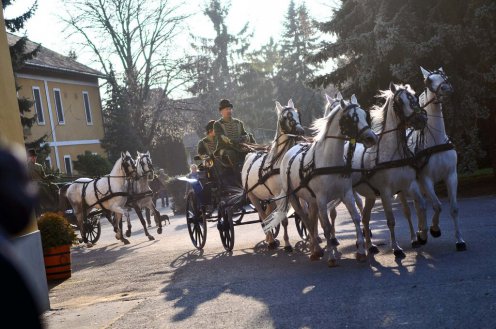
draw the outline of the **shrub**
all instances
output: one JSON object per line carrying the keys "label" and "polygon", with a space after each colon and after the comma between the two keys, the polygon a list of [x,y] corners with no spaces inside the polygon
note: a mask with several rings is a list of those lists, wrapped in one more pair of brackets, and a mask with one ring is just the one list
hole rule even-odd
{"label": "shrub", "polygon": [[78,161],[74,161],[74,169],[78,171],[79,174],[89,177],[99,177],[108,174],[112,169],[113,165],[108,160],[97,154],[93,154],[89,151],[85,151],[84,155],[78,155],[77,157]]}
{"label": "shrub", "polygon": [[46,212],[41,215],[38,220],[38,228],[40,232],[41,236],[42,244],[43,249],[60,246],[69,244],[71,245],[77,243],[77,238],[76,234],[74,230],[67,220],[61,215],[51,212]]}

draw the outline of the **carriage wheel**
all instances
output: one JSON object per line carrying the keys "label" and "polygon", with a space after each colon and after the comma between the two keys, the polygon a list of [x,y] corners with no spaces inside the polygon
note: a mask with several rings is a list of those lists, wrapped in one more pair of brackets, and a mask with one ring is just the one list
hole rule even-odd
{"label": "carriage wheel", "polygon": [[234,227],[232,219],[232,214],[228,209],[224,209],[219,212],[218,228],[220,235],[221,241],[226,251],[232,251],[234,244]]}
{"label": "carriage wheel", "polygon": [[297,230],[299,235],[303,240],[307,240],[308,238],[308,233],[307,229],[305,225],[298,214],[294,213],[295,222]]}
{"label": "carriage wheel", "polygon": [[186,210],[186,215],[187,225],[190,237],[193,244],[200,251],[204,246],[206,242],[207,232],[207,224],[206,217],[203,211],[199,209],[196,196],[194,192],[190,192],[187,197]]}
{"label": "carriage wheel", "polygon": [[94,244],[99,240],[101,233],[100,214],[92,214],[90,213],[84,222],[84,234],[87,241],[93,244]]}

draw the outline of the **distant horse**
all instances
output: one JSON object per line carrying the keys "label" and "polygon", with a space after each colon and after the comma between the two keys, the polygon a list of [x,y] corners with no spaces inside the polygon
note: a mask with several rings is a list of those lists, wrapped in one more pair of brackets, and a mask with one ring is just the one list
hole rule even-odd
{"label": "distant horse", "polygon": [[97,208],[101,209],[105,212],[111,212],[115,213],[115,220],[111,221],[114,227],[116,234],[116,239],[120,240],[126,244],[130,242],[123,237],[119,228],[121,224],[122,216],[125,212],[124,208],[129,194],[130,180],[135,178],[137,174],[137,170],[134,159],[128,152],[121,153],[121,157],[116,161],[109,175],[94,179],[88,178],[80,178],[73,182],[67,189],[66,196],[72,207],[77,220],[81,236],[84,242],[91,246],[85,235],[84,219],[92,208]]}
{"label": "distant horse", "polygon": [[[461,251],[466,250],[466,244],[462,237],[459,227],[457,197],[457,153],[446,132],[442,108],[442,104],[446,98],[451,96],[454,90],[442,68],[435,71],[429,71],[421,67],[421,71],[423,75],[426,89],[420,96],[420,105],[425,108],[428,116],[427,126],[422,130],[413,132],[410,137],[409,142],[410,149],[414,152],[418,168],[418,179],[423,192],[427,195],[433,204],[434,212],[430,229],[432,237],[438,237],[442,234],[438,224],[442,205],[435,192],[434,185],[442,180],[447,188],[450,206],[450,214],[454,223],[456,244],[456,250]],[[402,192],[400,198],[406,216],[412,229],[410,209]]]}
{"label": "distant horse", "polygon": [[155,221],[157,226],[157,233],[162,234],[162,228],[160,214],[155,207],[153,199],[153,192],[149,185],[149,182],[154,176],[152,160],[149,152],[143,153],[138,152],[136,157],[137,173],[137,179],[131,181],[131,192],[127,200],[125,213],[127,220],[127,227],[126,236],[130,238],[131,232],[131,223],[128,208],[133,208],[138,216],[143,227],[144,232],[149,240],[154,240],[154,237],[148,232],[146,223],[141,210],[145,207],[153,212]]}
{"label": "distant horse", "polygon": [[395,238],[395,220],[392,208],[392,196],[401,191],[408,193],[414,197],[419,220],[419,231],[416,239],[412,236],[412,246],[417,247],[426,242],[425,203],[416,179],[416,171],[412,152],[407,148],[405,128],[421,129],[425,126],[427,119],[425,112],[421,109],[417,99],[409,86],[397,85],[390,83],[390,89],[381,91],[380,96],[386,101],[382,107],[375,106],[371,112],[372,124],[379,136],[379,142],[371,148],[364,149],[362,145],[357,144],[353,159],[353,168],[358,171],[352,174],[354,190],[366,198],[362,217],[366,242],[370,253],[378,253],[378,248],[371,243],[369,226],[371,210],[375,204],[376,197],[380,196],[390,232],[391,246],[395,256],[402,259],[405,255]]}
{"label": "distant horse", "polygon": [[[286,151],[296,143],[298,135],[304,135],[304,130],[301,124],[299,111],[295,108],[292,100],[289,100],[286,106],[282,107],[280,103],[276,101],[277,125],[276,135],[270,146],[268,151],[258,151],[247,154],[241,173],[243,187],[246,192],[248,197],[258,213],[262,221],[265,219],[268,214],[274,210],[275,203],[267,203],[265,210],[263,204],[264,200],[269,200],[280,193],[282,184],[279,169],[281,160]],[[287,229],[287,219],[282,222],[284,229],[285,250],[290,251],[292,250],[289,240]],[[272,232],[268,231],[266,235],[266,240],[270,249],[276,248],[277,244],[273,237]]]}
{"label": "distant horse", "polygon": [[[358,250],[356,254],[357,260],[364,261],[366,257],[363,234],[360,228],[360,216],[356,208],[350,175],[351,171],[351,154],[347,154],[349,161],[344,159],[344,144],[346,140],[360,140],[368,146],[374,145],[377,141],[377,137],[371,129],[367,120],[367,112],[359,106],[354,94],[349,103],[343,100],[325,117],[314,121],[312,128],[317,132],[312,143],[298,144],[292,147],[284,156],[281,163],[282,189],[280,195],[276,198],[277,208],[266,220],[267,228],[275,225],[286,216],[289,208],[288,201],[300,217],[310,232],[309,237],[311,254],[309,259],[316,260],[323,256],[323,252],[317,241],[315,233],[318,219],[324,230],[324,235],[327,239],[328,261],[328,266],[337,266],[337,247],[331,243],[331,235],[334,229],[329,221],[327,211],[327,204],[331,201],[337,199],[343,200],[350,214],[355,225]],[[328,102],[327,106],[331,106],[331,99],[326,95]],[[301,204],[300,199],[306,201],[305,205]]]}

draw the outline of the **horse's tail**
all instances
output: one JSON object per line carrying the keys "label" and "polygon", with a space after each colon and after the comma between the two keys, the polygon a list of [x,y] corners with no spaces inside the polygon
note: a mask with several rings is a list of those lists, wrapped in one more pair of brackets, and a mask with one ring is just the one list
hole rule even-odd
{"label": "horse's tail", "polygon": [[288,199],[289,195],[285,195],[283,190],[275,199],[277,206],[275,210],[270,213],[265,219],[262,224],[265,233],[267,234],[270,230],[274,228],[278,225],[288,216],[288,212],[290,207],[290,204]]}
{"label": "horse's tail", "polygon": [[67,191],[70,185],[71,184],[66,184],[59,188],[59,198],[58,207],[59,211],[63,211],[63,212],[69,208],[71,206],[67,197]]}
{"label": "horse's tail", "polygon": [[243,204],[246,199],[247,196],[244,189],[242,187],[238,186],[231,186],[223,188],[223,191],[226,195],[225,200],[228,206],[238,206]]}

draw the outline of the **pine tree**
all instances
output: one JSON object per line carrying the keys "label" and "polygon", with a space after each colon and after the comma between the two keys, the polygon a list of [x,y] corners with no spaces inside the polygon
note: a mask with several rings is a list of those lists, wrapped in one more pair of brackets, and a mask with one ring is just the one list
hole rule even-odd
{"label": "pine tree", "polygon": [[[13,45],[9,47],[13,71],[16,72],[22,68],[25,62],[35,57],[39,51],[41,46],[39,45],[31,52],[26,51],[26,44],[28,40],[26,36],[23,36]],[[8,32],[15,33],[23,29],[26,23],[34,14],[37,8],[37,0],[31,7],[31,8],[23,14],[17,17],[9,19],[5,19],[5,25]],[[30,112],[34,102],[24,97],[18,97],[18,102],[22,126],[30,128],[36,120],[36,116],[25,116]],[[2,0],[3,10],[11,4],[16,0]],[[16,91],[18,91],[22,88],[16,83]],[[46,138],[46,136],[40,140],[43,142]]]}
{"label": "pine tree", "polygon": [[295,104],[302,112],[303,123],[308,125],[313,119],[322,115],[323,111],[323,99],[319,90],[313,88],[307,84],[314,79],[313,72],[320,67],[307,61],[310,56],[317,48],[317,34],[304,2],[297,8],[292,0],[289,4],[287,13],[285,17],[284,32],[281,42],[280,55],[281,60],[279,70],[275,80],[278,98],[285,102],[291,98]]}
{"label": "pine tree", "polygon": [[[472,172],[484,158],[485,152],[492,153],[492,161],[496,174],[496,100],[493,92],[496,86],[496,65],[493,48],[496,41],[496,4],[491,0],[440,0],[436,1],[420,0],[393,1],[383,0],[366,0],[361,1],[342,1],[342,5],[334,14],[332,20],[320,24],[319,28],[322,32],[336,37],[336,41],[325,44],[312,60],[318,63],[334,60],[339,64],[337,69],[317,77],[314,81],[316,85],[337,84],[345,94],[356,93],[363,106],[371,105],[378,90],[387,88],[390,81],[411,84],[420,91],[424,88],[419,66],[433,70],[443,66],[456,90],[450,103],[443,107],[448,133],[456,145],[459,156],[459,170]],[[482,122],[485,128],[484,138],[478,133]]]}

